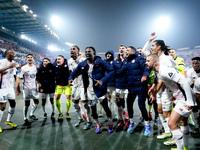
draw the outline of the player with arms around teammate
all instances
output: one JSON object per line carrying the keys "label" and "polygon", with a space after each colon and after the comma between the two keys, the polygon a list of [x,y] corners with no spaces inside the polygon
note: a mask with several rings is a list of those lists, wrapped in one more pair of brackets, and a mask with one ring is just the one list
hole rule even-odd
{"label": "player with arms around teammate", "polygon": [[27,116],[29,105],[30,107],[30,101],[31,97],[34,101],[34,102],[32,105],[31,113],[30,114],[30,119],[37,120],[39,119],[34,115],[35,110],[36,111],[38,103],[39,103],[39,94],[37,89],[37,85],[36,78],[37,68],[35,64],[34,63],[34,59],[32,54],[28,54],[26,57],[27,64],[21,68],[21,70],[17,77],[16,84],[17,87],[16,92],[17,96],[21,93],[20,86],[20,79],[22,78],[24,79],[23,86],[23,94],[25,102],[25,106],[23,111],[24,113],[24,125],[29,125],[30,123],[28,120]]}
{"label": "player with arms around teammate", "polygon": [[[109,82],[107,84],[108,101],[108,105],[112,113],[112,105],[113,103],[114,105],[114,119],[112,120],[117,120],[118,118],[118,108],[114,100],[114,104],[111,100],[115,98],[115,94],[116,90],[115,86],[116,84],[116,80],[114,76],[109,80]],[[111,50],[107,51],[105,54],[105,58],[106,56],[105,62],[109,65],[113,67],[114,59],[114,52]]]}
{"label": "player with arms around teammate", "polygon": [[[83,82],[82,77],[80,74],[76,79],[75,78],[72,84],[72,100],[74,104],[74,107],[78,116],[79,120],[78,121],[75,125],[75,127],[78,127],[83,122],[83,118],[81,114],[80,99],[81,101],[81,103],[84,104],[85,109],[86,107],[87,113],[88,121],[85,127],[84,128],[85,130],[89,129],[92,124],[91,122],[90,109],[86,102],[85,103],[85,98],[82,94],[81,96],[81,90],[84,90],[83,86]],[[80,56],[79,55],[80,50],[78,46],[77,45],[73,45],[70,50],[71,57],[72,58],[68,60],[69,70],[71,72],[72,72],[77,68],[78,64],[84,61],[86,59]]]}
{"label": "player with arms around teammate", "polygon": [[[15,111],[16,102],[15,101],[15,95],[13,81],[14,83],[14,71],[16,66],[16,62],[14,61],[15,57],[15,53],[13,49],[9,49],[5,51],[6,59],[4,59],[0,60],[0,76],[1,74],[0,83],[0,122],[1,122],[5,108],[6,108],[7,98],[10,104],[8,111],[8,115],[5,124],[9,125],[14,128],[18,126],[10,121]],[[1,126],[0,128],[0,134],[2,131]]]}
{"label": "player with arms around teammate", "polygon": [[117,71],[118,76],[122,76],[126,73],[127,74],[128,86],[129,93],[128,94],[127,103],[128,111],[130,122],[129,128],[128,128],[127,132],[132,133],[134,124],[133,117],[133,104],[137,96],[138,96],[138,105],[143,117],[144,117],[145,123],[145,130],[144,135],[147,136],[150,134],[150,126],[148,118],[148,116],[145,104],[146,99],[147,95],[148,88],[147,87],[147,82],[146,82],[148,75],[149,77],[149,72],[146,66],[146,61],[144,57],[138,53],[134,47],[133,46],[129,46],[126,51],[127,55],[127,64],[122,66],[122,68]]}
{"label": "player with arms around teammate", "polygon": [[40,94],[41,92],[42,102],[42,106],[44,113],[44,119],[47,119],[47,115],[45,107],[47,97],[49,94],[50,102],[52,107],[52,111],[51,118],[52,120],[54,117],[54,101],[55,83],[55,71],[53,66],[49,58],[44,58],[42,63],[40,65],[37,71],[36,78],[37,82],[38,80],[39,90]]}
{"label": "player with arms around teammate", "polygon": [[[159,63],[159,58],[158,56],[154,54],[155,55],[149,55],[147,58],[147,63],[146,61],[147,67],[148,69],[152,69],[159,73],[160,76],[166,87],[172,91],[173,91],[173,98],[175,105],[175,106],[169,118],[168,124],[170,128],[174,138],[177,146],[177,150],[188,150],[189,134],[189,127],[187,123],[188,117],[191,112],[191,110],[195,103],[195,97],[190,88],[190,86],[187,81],[184,77],[178,70],[171,66],[161,65]],[[180,130],[178,125],[178,124],[180,125]],[[173,148],[170,150],[174,150]]]}
{"label": "player with arms around teammate", "polygon": [[[116,131],[120,131],[123,130],[124,126],[128,128],[130,122],[128,121],[127,120],[127,125],[125,126],[123,117],[123,113],[125,113],[124,108],[125,110],[125,91],[126,91],[128,87],[127,86],[127,81],[126,79],[127,75],[125,74],[122,76],[115,76],[116,81],[115,84],[116,82],[115,88],[116,86],[116,104],[118,107],[118,116],[115,117],[116,118],[118,117],[118,124],[116,128]],[[119,70],[126,60],[126,53],[127,47],[123,44],[119,46],[119,53],[112,65],[115,71],[117,72]],[[128,115],[129,114],[125,115],[128,116]]]}
{"label": "player with arms around teammate", "polygon": [[[85,52],[86,57],[87,59],[79,64],[77,68],[72,72],[69,78],[69,84],[71,84],[75,78],[81,75],[83,80],[84,90],[81,94],[84,94],[91,108],[93,117],[96,122],[97,126],[96,130],[95,131],[97,134],[101,132],[101,125],[98,119],[97,111],[96,108],[97,100],[101,98],[101,104],[103,107],[105,111],[109,121],[109,130],[107,130],[111,133],[113,131],[112,116],[111,112],[108,106],[107,97],[107,86],[106,84],[114,74],[114,69],[105,63],[100,57],[96,56],[96,51],[94,47],[86,47]],[[105,75],[105,71],[107,71],[107,75]]]}

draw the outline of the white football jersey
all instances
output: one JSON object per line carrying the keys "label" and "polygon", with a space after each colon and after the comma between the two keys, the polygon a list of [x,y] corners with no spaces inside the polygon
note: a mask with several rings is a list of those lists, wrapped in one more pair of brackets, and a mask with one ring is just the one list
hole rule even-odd
{"label": "white football jersey", "polygon": [[[76,60],[72,59],[72,58],[68,60],[68,62],[69,70],[73,72],[77,67],[79,63],[83,62],[83,61],[86,59],[82,57],[78,57]],[[73,84],[73,87],[83,87],[83,84],[82,75],[80,75],[76,78],[75,78],[72,84]]]}
{"label": "white football jersey", "polygon": [[93,70],[94,64],[88,64],[89,66],[88,74],[89,80],[89,84],[87,90],[87,92],[93,92],[94,91],[93,86],[92,72]]}
{"label": "white football jersey", "polygon": [[[160,66],[171,66],[175,68],[178,68],[177,63],[173,60],[171,56],[168,56],[164,54],[162,54],[159,58],[159,62]],[[158,72],[157,77],[160,83],[160,77]]]}
{"label": "white football jersey", "polygon": [[176,99],[176,101],[180,101],[184,103],[186,103],[186,105],[194,106],[195,100],[195,99],[189,84],[188,85],[188,81],[185,78],[178,70],[171,66],[167,66],[163,65],[165,66],[160,66],[159,73],[161,77],[161,78],[165,85],[169,90],[173,92],[173,95]]}
{"label": "white football jersey", "polygon": [[193,68],[192,68],[187,71],[186,78],[187,78],[190,85],[194,82],[195,82],[196,79],[200,77],[200,73],[196,73],[196,70],[195,72]]}
{"label": "white football jersey", "polygon": [[[0,89],[2,89],[13,88],[14,86],[14,75],[16,74],[15,70],[16,70],[15,68],[11,68],[6,70],[2,73],[0,73],[1,76],[0,81]],[[1,61],[0,59],[0,69],[7,67],[11,62],[10,62],[6,59],[2,59]],[[12,62],[15,62],[14,59]]]}
{"label": "white football jersey", "polygon": [[22,76],[24,80],[23,85],[24,90],[27,89],[32,90],[36,90],[37,86],[36,85],[36,77],[37,69],[36,65],[30,66],[28,66],[28,64],[24,66],[21,68],[20,74],[19,72],[18,77],[22,78]]}

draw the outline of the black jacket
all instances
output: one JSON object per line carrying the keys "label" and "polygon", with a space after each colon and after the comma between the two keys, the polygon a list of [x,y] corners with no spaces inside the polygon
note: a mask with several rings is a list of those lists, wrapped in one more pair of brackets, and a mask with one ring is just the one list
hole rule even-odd
{"label": "black jacket", "polygon": [[36,79],[41,85],[41,89],[43,89],[43,92],[41,93],[54,93],[55,91],[55,71],[53,66],[50,62],[47,66],[48,67],[44,67],[43,64],[44,63],[41,63],[37,71],[36,78]]}

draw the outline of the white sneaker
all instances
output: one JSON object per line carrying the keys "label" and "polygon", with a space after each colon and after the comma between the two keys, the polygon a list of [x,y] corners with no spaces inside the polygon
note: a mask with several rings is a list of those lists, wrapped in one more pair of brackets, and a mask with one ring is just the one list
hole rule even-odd
{"label": "white sneaker", "polygon": [[172,145],[176,145],[175,140],[174,138],[170,138],[170,139],[164,142],[164,145],[171,146]]}
{"label": "white sneaker", "polygon": [[171,137],[171,133],[162,133],[162,134],[157,136],[157,139],[163,139],[170,138]]}

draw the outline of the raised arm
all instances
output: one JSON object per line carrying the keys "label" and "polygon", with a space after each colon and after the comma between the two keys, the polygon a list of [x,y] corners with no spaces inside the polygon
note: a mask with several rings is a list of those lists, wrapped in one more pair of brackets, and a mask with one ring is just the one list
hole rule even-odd
{"label": "raised arm", "polygon": [[149,54],[150,54],[147,50],[149,46],[150,43],[156,38],[155,34],[157,33],[154,32],[152,33],[151,34],[148,41],[147,41],[142,50],[142,52],[146,58]]}

